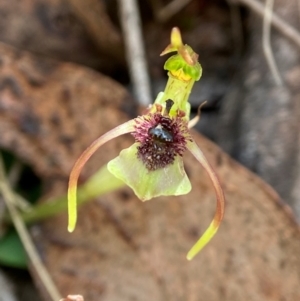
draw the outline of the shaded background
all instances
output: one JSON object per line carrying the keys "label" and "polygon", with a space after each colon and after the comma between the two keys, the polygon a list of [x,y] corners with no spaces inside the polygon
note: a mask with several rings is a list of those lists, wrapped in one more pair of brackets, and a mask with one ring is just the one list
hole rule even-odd
{"label": "shaded background", "polygon": [[[248,1],[196,0],[188,1],[179,12],[163,17],[161,13],[171,1],[148,0],[139,2],[148,68],[153,96],[163,90],[168,76],[162,68],[165,58],[158,55],[169,44],[170,29],[175,25],[181,29],[184,42],[192,46],[199,55],[199,60],[203,68],[203,75],[191,94],[192,113],[196,114],[199,103],[208,100],[196,129],[218,145],[225,152],[267,182],[278,194],[254,175],[230,159],[218,148],[200,135],[195,135],[220,176],[228,202],[226,217],[220,232],[208,248],[191,263],[185,262],[185,253],[209,223],[214,209],[214,195],[209,181],[188,156],[186,164],[194,189],[191,195],[173,199],[154,200],[146,204],[139,203],[128,188],[98,199],[81,210],[78,228],[72,236],[66,233],[66,214],[31,228],[40,254],[62,293],[82,293],[86,300],[241,300],[299,300],[300,254],[299,230],[295,219],[300,219],[300,162],[299,45],[272,27],[271,44],[283,85],[277,85],[267,63],[262,44],[263,18],[249,6]],[[29,200],[42,202],[48,198],[65,193],[68,174],[76,158],[87,145],[102,133],[137,114],[138,101],[128,91],[132,90],[126,59],[117,1],[91,0],[38,0],[10,1],[0,0],[0,146],[3,150],[8,168],[21,162],[23,166],[15,187]],[[9,268],[3,260],[3,273],[12,284],[12,296],[0,296],[0,300],[47,300],[32,285],[28,272]],[[297,31],[300,24],[300,10],[298,0],[276,0],[273,11]],[[128,136],[112,142],[91,161],[84,175],[90,175],[132,141]],[[292,214],[280,198],[293,209]],[[4,225],[2,231],[5,237],[8,228]],[[4,283],[3,291],[11,286]]]}

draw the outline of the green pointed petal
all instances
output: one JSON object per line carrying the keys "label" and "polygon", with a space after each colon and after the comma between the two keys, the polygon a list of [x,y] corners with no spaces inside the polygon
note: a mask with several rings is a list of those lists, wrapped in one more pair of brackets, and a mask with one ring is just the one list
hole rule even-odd
{"label": "green pointed petal", "polygon": [[104,144],[109,141],[121,135],[135,131],[134,130],[135,120],[133,119],[120,125],[101,136],[92,143],[81,155],[77,160],[74,165],[71,171],[69,180],[68,191],[68,214],[69,218],[68,229],[69,232],[73,232],[75,228],[77,219],[77,184],[81,171],[85,164],[94,153],[98,149]]}
{"label": "green pointed petal", "polygon": [[138,159],[136,154],[138,144],[136,143],[130,147],[122,151],[119,156],[108,163],[108,170],[116,177],[120,179],[133,189],[138,198],[139,198],[143,201],[149,200],[152,198],[160,196],[177,195],[181,195],[189,193],[191,189],[191,184],[184,170],[182,158],[177,156],[174,163],[164,168],[153,171],[149,171],[144,165],[141,160]]}
{"label": "green pointed petal", "polygon": [[172,45],[177,48],[181,47],[182,46],[183,46],[181,35],[180,31],[178,27],[174,27],[173,29],[172,27],[171,36],[171,45]]}
{"label": "green pointed petal", "polygon": [[213,184],[215,190],[217,201],[216,207],[216,211],[213,219],[209,226],[203,234],[187,254],[187,259],[192,260],[208,243],[213,237],[216,233],[222,221],[224,216],[225,204],[225,199],[223,190],[221,186],[218,178],[215,172],[196,143],[193,141],[189,141],[187,145],[188,149],[195,157],[198,161],[204,168],[208,174]]}

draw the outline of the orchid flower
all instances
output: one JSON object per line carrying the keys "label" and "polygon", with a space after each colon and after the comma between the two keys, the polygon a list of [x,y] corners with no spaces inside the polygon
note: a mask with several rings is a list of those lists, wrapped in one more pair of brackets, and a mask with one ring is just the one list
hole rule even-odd
{"label": "orchid flower", "polygon": [[198,56],[191,47],[182,43],[181,35],[178,28],[173,28],[171,35],[171,43],[160,55],[172,52],[177,52],[167,60],[164,67],[168,72],[169,79],[165,91],[159,93],[153,105],[149,108],[147,113],[118,126],[98,138],[84,151],[75,164],[70,175],[68,195],[69,217],[68,231],[72,232],[75,228],[77,216],[76,206],[77,183],[82,168],[97,149],[110,140],[124,134],[130,133],[134,137],[135,141],[132,146],[121,151],[118,157],[110,161],[107,166],[108,170],[117,178],[121,180],[131,188],[139,199],[146,201],[159,196],[185,195],[191,191],[191,184],[183,167],[183,156],[186,150],[190,151],[207,172],[213,184],[215,190],[217,201],[216,211],[212,222],[204,233],[187,254],[187,259],[191,260],[211,239],[217,231],[224,215],[224,195],[217,176],[193,138],[189,131],[189,125],[193,124],[193,121],[189,121],[190,109],[188,98],[195,81],[199,80],[202,74],[202,68],[198,61]]}

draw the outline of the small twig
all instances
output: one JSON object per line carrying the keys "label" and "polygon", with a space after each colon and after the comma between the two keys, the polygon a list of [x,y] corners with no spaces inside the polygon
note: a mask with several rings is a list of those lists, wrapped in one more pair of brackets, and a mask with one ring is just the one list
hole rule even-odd
{"label": "small twig", "polygon": [[[94,199],[94,198],[109,192],[114,191],[124,186],[124,182],[116,178],[107,170],[106,166],[103,166],[91,177],[82,185],[78,189],[78,205],[81,205]],[[23,212],[21,212],[21,217],[25,224],[31,223],[45,219],[56,215],[62,212],[67,211],[68,205],[67,195],[63,195],[55,198],[52,198],[45,202],[40,203],[30,208],[32,210],[26,210]],[[3,221],[8,224],[12,223],[11,215],[4,215]],[[99,185],[100,182],[103,185]]]}
{"label": "small twig", "polygon": [[236,2],[228,0],[228,3],[230,7],[230,11],[231,27],[234,44],[235,57],[240,58],[241,55],[244,42],[244,38],[242,24],[242,18],[240,10],[240,8],[236,3]]}
{"label": "small twig", "polygon": [[[15,188],[16,185],[19,180],[23,168],[23,164],[19,161],[15,161],[13,165],[10,169],[8,173],[7,178],[9,184],[12,189]],[[28,210],[32,207],[28,201],[26,200],[20,195],[14,192],[14,201],[16,202],[15,205],[22,210]]]}
{"label": "small twig", "polygon": [[28,211],[32,209],[32,205],[22,196],[14,192],[14,200],[15,204],[14,205],[22,211]]}
{"label": "small twig", "polygon": [[0,190],[2,194],[14,224],[29,258],[36,272],[44,286],[45,289],[53,301],[57,301],[61,299],[60,295],[47,270],[41,260],[35,248],[31,238],[24,223],[21,218],[19,213],[15,207],[15,196],[9,185],[5,175],[4,165],[1,154],[0,156]]}
{"label": "small twig", "polygon": [[23,167],[23,164],[19,161],[15,161],[11,168],[10,168],[9,172],[7,176],[8,181],[11,187],[14,188],[19,180],[20,178]]}
{"label": "small twig", "polygon": [[283,83],[279,72],[276,64],[272,50],[270,43],[271,38],[270,37],[271,26],[270,25],[271,21],[274,2],[274,0],[266,0],[265,8],[265,12],[263,20],[263,30],[262,41],[264,53],[271,72],[277,85],[283,86],[282,85]]}
{"label": "small twig", "polygon": [[194,127],[198,122],[200,120],[201,112],[201,108],[208,103],[206,102],[208,101],[205,101],[201,103],[198,107],[197,114],[194,118],[189,121],[188,126],[189,129]]}
{"label": "small twig", "polygon": [[161,9],[156,13],[156,17],[159,22],[167,22],[170,18],[176,14],[181,10],[188,4],[193,0],[174,0]]}
{"label": "small twig", "polygon": [[151,91],[150,86],[150,82],[148,74],[144,47],[143,43],[143,39],[141,29],[141,23],[139,13],[137,6],[136,0],[119,0],[120,14],[121,21],[125,44],[128,63],[129,64],[130,74],[134,89],[134,93],[138,100],[141,105],[146,106],[152,103]]}
{"label": "small twig", "polygon": [[84,301],[84,299],[82,295],[68,295],[67,297],[60,300],[61,301]]}
{"label": "small twig", "polygon": [[[274,13],[273,14],[271,20],[271,24],[286,37],[289,39],[296,45],[300,48],[300,35],[298,31],[293,27],[288,24],[282,19]],[[251,8],[254,12],[263,17],[264,15],[264,9],[263,5],[259,2],[255,0],[236,0],[241,3],[246,5]]]}

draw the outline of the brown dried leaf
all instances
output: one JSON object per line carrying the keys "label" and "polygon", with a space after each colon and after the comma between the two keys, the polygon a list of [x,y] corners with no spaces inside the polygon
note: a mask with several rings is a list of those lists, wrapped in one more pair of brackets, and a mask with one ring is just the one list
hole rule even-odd
{"label": "brown dried leaf", "polygon": [[125,63],[124,50],[122,46],[121,37],[120,33],[116,29],[111,22],[109,18],[106,13],[105,8],[104,1],[94,0],[68,0],[71,7],[73,7],[75,13],[80,19],[91,36],[96,43],[99,49],[103,52],[109,57],[114,57],[119,61]]}
{"label": "brown dried leaf", "polygon": [[[7,43],[23,50],[28,50],[51,57],[63,60],[78,62],[91,66],[97,66],[103,68],[108,68],[107,62],[109,58],[114,60],[110,62],[110,69],[112,64],[116,62],[124,64],[124,54],[122,48],[121,36],[110,20],[105,10],[104,4],[100,1],[87,0],[83,1],[79,5],[77,0],[72,0],[68,1],[62,0],[30,0],[22,1],[12,0],[8,1],[4,0],[0,0],[0,10],[1,14],[0,23],[0,41]],[[97,37],[94,32],[99,29]],[[96,21],[95,14],[98,18],[98,22]],[[74,5],[78,8],[74,10]]]}
{"label": "brown dried leaf", "polygon": [[197,141],[211,162],[216,168],[224,187],[227,200],[225,219],[219,232],[210,244],[190,263],[184,258],[188,250],[209,224],[215,209],[215,197],[211,183],[204,171],[189,155],[186,159],[186,167],[192,182],[193,190],[188,196],[155,199],[146,203],[139,202],[129,189],[124,189],[119,192],[102,198],[81,208],[79,216],[79,223],[73,235],[66,232],[66,215],[49,221],[43,231],[43,244],[45,252],[46,263],[63,293],[80,293],[88,300],[160,300],[226,300],[230,301],[251,300],[299,300],[300,294],[298,286],[300,280],[299,269],[300,235],[299,230],[290,212],[280,201],[274,191],[258,178],[233,161],[209,141],[195,134]]}
{"label": "brown dried leaf", "polygon": [[[126,115],[115,108],[128,111],[133,104],[125,90],[111,79],[85,68],[70,64],[47,60],[17,51],[0,43],[0,146],[14,152],[22,159],[31,164],[39,176],[43,178],[60,178],[68,176],[75,159],[88,144],[102,132],[110,129],[118,123],[126,120]],[[111,152],[117,154],[113,151],[111,146],[107,146],[107,151],[102,155],[103,159],[108,159]]]}

